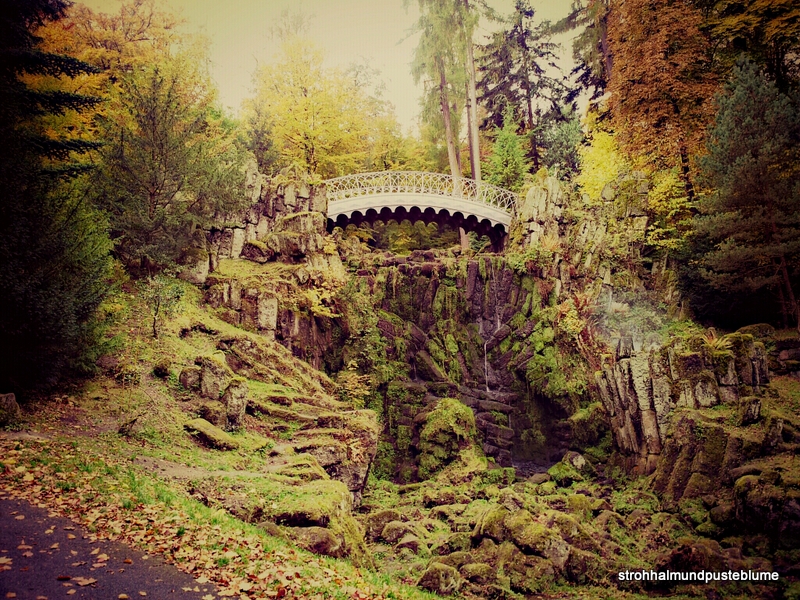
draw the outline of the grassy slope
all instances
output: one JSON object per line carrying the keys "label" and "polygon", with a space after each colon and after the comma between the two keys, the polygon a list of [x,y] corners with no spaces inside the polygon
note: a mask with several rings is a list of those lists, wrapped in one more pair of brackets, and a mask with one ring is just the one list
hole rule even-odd
{"label": "grassy slope", "polygon": [[[164,381],[151,375],[153,365],[167,358],[173,365],[190,364],[196,355],[212,353],[215,349],[206,336],[179,337],[180,330],[198,321],[221,332],[241,336],[246,334],[201,309],[198,290],[188,285],[176,317],[166,324],[158,341],[151,338],[147,310],[132,293],[118,295],[111,308],[119,317],[113,332],[119,341],[114,353],[129,374],[138,373],[141,383],[131,383],[100,375],[63,393],[39,401],[16,428],[34,436],[9,433],[0,438],[0,495],[27,499],[81,523],[100,538],[121,539],[145,551],[163,553],[166,559],[196,577],[209,579],[222,590],[218,595],[241,598],[272,597],[325,598],[431,598],[429,594],[376,573],[354,567],[350,562],[312,555],[235,518],[222,509],[205,506],[188,495],[186,485],[179,480],[156,477],[151,467],[139,466],[141,456],[162,459],[211,471],[258,471],[264,462],[260,450],[278,442],[258,433],[258,420],[248,416],[249,430],[234,434],[242,447],[234,453],[205,449],[184,432],[183,423],[190,417],[184,410],[183,393],[174,373]],[[122,436],[116,431],[136,417],[132,435]]]}

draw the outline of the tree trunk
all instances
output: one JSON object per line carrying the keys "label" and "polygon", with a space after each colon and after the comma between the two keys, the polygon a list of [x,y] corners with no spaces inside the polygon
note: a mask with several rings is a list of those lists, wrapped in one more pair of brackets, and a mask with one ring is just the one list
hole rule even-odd
{"label": "tree trunk", "polygon": [[[473,179],[477,181],[481,181],[481,173],[478,128],[477,107],[476,74],[473,45],[471,31],[468,32],[465,26],[465,43],[467,51],[468,91],[467,114],[470,155],[470,161]],[[469,15],[470,9],[469,4],[469,0],[463,0],[465,11],[465,17]]]}
{"label": "tree trunk", "polygon": [[447,84],[444,65],[441,57],[436,57],[436,64],[439,75],[440,101],[443,117],[445,129],[445,135],[448,153],[448,157],[451,174],[457,182],[461,176],[460,167],[460,161],[453,131],[450,108],[447,91]]}
{"label": "tree trunk", "polygon": [[688,153],[686,145],[682,138],[679,142],[679,150],[681,166],[681,178],[684,184],[684,188],[689,202],[694,201],[695,194],[693,184],[690,175],[690,165]]}
{"label": "tree trunk", "polygon": [[783,287],[780,283],[778,286],[779,300],[780,301],[783,326],[784,330],[789,328],[789,310],[787,310],[787,306],[785,297]]}
{"label": "tree trunk", "polygon": [[467,108],[466,112],[469,148],[469,158],[472,178],[479,182],[480,178],[480,161],[477,143],[474,142],[473,135],[473,130],[475,130],[475,125],[473,121],[473,112],[470,105],[472,100],[469,96],[469,85],[467,85]]}
{"label": "tree trunk", "polygon": [[791,282],[786,264],[785,256],[781,255],[780,260],[781,273],[786,295],[791,312],[794,316],[796,321],[796,327],[799,333],[800,331],[800,304],[797,300],[792,287]]}

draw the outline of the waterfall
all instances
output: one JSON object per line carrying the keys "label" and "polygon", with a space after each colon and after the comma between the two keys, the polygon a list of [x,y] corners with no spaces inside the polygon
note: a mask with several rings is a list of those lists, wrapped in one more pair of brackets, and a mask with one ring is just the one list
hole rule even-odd
{"label": "waterfall", "polygon": [[486,391],[488,392],[490,391],[488,381],[488,370],[487,347],[488,341],[485,341],[483,346],[484,352],[484,367],[485,381]]}

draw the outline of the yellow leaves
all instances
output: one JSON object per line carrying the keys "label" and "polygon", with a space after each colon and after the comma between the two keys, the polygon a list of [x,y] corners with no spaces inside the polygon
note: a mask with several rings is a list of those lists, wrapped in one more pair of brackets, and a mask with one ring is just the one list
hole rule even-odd
{"label": "yellow leaves", "polygon": [[386,133],[386,106],[364,92],[352,78],[337,70],[327,70],[322,67],[323,55],[310,40],[294,37],[284,42],[282,54],[276,63],[261,69],[256,76],[256,97],[245,104],[246,119],[251,125],[251,135],[263,135],[267,130],[274,139],[285,165],[296,164],[324,178],[331,177],[363,169],[370,143]]}
{"label": "yellow leaves", "polygon": [[592,204],[600,201],[602,191],[606,184],[615,181],[620,173],[628,167],[627,162],[622,155],[614,136],[607,132],[598,130],[590,133],[590,142],[588,146],[584,146],[579,149],[582,168],[576,179],[578,184],[589,197]]}
{"label": "yellow leaves", "polygon": [[[265,538],[240,524],[225,513],[220,513],[218,522],[211,524],[208,510],[197,516],[196,511],[166,506],[156,501],[126,509],[119,499],[129,493],[128,483],[111,475],[96,478],[83,492],[79,488],[59,489],[55,469],[46,469],[40,480],[41,490],[36,492],[15,473],[0,474],[0,485],[12,498],[43,501],[51,511],[51,516],[79,516],[82,525],[90,528],[89,541],[115,539],[134,545],[140,551],[164,556],[165,560],[196,577],[194,582],[183,590],[206,594],[206,598],[325,598],[333,588],[347,588],[363,591],[356,598],[380,600],[386,596],[372,590],[358,572],[337,566],[332,568],[320,559],[285,546],[276,551],[271,543],[265,548]],[[61,473],[74,471],[69,460],[63,458],[70,444],[53,449]],[[92,548],[90,563],[107,569],[109,559],[100,546]],[[91,586],[95,579],[75,579],[66,580],[65,591]],[[36,447],[23,447],[22,461],[27,461],[37,453]],[[104,455],[104,462],[109,466],[120,466],[123,459]],[[0,556],[0,571],[12,568],[12,559]],[[149,486],[150,480],[144,477],[136,480],[140,486]],[[184,527],[184,533],[176,543],[176,527]],[[81,450],[81,459],[93,459],[90,452]],[[125,559],[124,564],[131,564],[147,554],[136,554],[136,560]],[[30,551],[31,547],[23,541],[19,551]],[[0,455],[9,448],[0,439]],[[215,585],[220,593],[209,593],[209,584]],[[73,567],[84,566],[87,562],[77,562]],[[69,561],[77,561],[74,550]],[[133,592],[130,597],[141,597]]]}
{"label": "yellow leaves", "polygon": [[13,561],[14,560],[8,557],[0,556],[0,572],[12,570]]}

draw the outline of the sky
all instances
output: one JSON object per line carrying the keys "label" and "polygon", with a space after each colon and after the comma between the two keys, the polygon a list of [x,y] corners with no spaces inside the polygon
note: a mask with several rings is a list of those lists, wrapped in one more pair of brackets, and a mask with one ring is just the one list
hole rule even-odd
{"label": "sky", "polygon": [[[379,78],[385,85],[384,97],[393,103],[398,120],[407,131],[413,130],[419,112],[419,100],[423,90],[414,84],[409,68],[417,38],[407,35],[418,16],[417,0],[410,0],[407,11],[402,0],[264,0],[161,0],[185,19],[187,32],[202,32],[211,42],[210,54],[212,74],[219,87],[221,103],[235,115],[243,99],[251,95],[253,74],[258,66],[271,62],[279,51],[279,43],[270,36],[270,28],[287,8],[312,16],[307,35],[323,49],[326,66],[345,68],[354,62],[365,63],[379,71]],[[557,20],[565,16],[571,3],[566,0],[532,0],[539,19]],[[118,12],[120,0],[79,0],[94,10]],[[489,4],[502,14],[511,13],[514,0],[489,0]],[[565,57],[570,55],[569,40],[563,44]],[[488,29],[480,28],[476,37],[488,34]]]}

